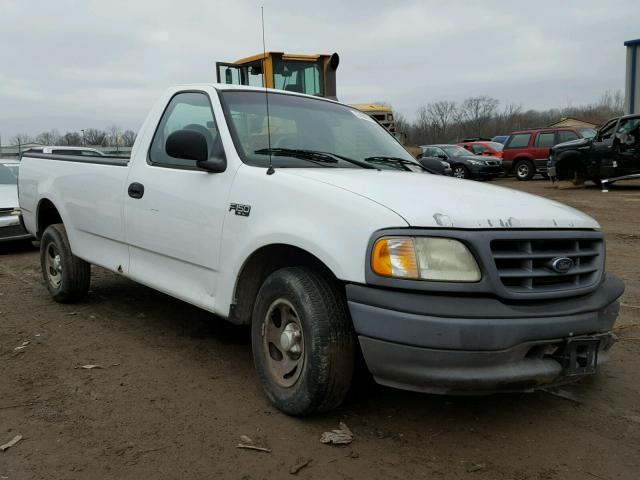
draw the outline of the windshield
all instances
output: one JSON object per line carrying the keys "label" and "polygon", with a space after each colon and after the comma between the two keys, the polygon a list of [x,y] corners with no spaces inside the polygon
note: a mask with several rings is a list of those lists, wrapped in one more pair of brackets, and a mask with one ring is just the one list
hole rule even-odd
{"label": "windshield", "polygon": [[470,152],[462,147],[454,145],[445,145],[440,147],[450,156],[458,157],[461,156],[470,156],[471,154]]}
{"label": "windshield", "polygon": [[[267,123],[265,93],[257,91],[222,91],[221,96],[236,148],[244,162],[253,166],[268,167],[271,153],[274,168],[319,168],[362,168],[368,165],[379,169],[408,170],[407,165],[414,167],[416,171],[424,171],[411,155],[381,126],[367,115],[349,107],[324,100],[269,92],[269,118]],[[309,162],[310,152],[332,156],[330,160],[318,161],[320,156],[316,155]],[[269,127],[271,134],[270,143],[267,133]]]}
{"label": "windshield", "polygon": [[18,165],[10,165],[0,164],[0,184],[8,185],[13,184],[17,184],[18,169]]}

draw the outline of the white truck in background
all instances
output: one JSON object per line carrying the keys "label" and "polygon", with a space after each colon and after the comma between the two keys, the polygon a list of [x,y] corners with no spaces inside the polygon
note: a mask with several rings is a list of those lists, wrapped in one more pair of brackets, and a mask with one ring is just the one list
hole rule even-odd
{"label": "white truck in background", "polygon": [[206,84],[170,88],[152,109],[138,134],[130,159],[25,153],[19,171],[19,196],[24,226],[40,240],[43,278],[55,301],[79,301],[88,293],[91,263],[101,266],[237,323],[252,325],[252,348],[257,371],[271,403],[290,415],[304,415],[338,406],[350,387],[355,357],[361,352],[375,380],[384,385],[432,393],[488,393],[500,391],[528,391],[590,375],[605,361],[615,338],[612,332],[624,286],[618,278],[605,272],[604,238],[595,219],[564,205],[513,190],[426,173],[385,129],[361,112],[337,102],[289,92],[228,85]]}

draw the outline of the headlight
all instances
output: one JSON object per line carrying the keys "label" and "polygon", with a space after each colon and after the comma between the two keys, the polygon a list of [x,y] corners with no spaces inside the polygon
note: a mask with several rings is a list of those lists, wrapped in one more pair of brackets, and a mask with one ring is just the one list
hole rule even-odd
{"label": "headlight", "polygon": [[461,242],[455,239],[436,237],[383,237],[374,244],[371,265],[374,272],[380,276],[408,279],[437,281],[478,282],[481,278],[481,272],[475,259],[467,247]]}
{"label": "headlight", "polygon": [[484,161],[480,161],[472,159],[468,159],[467,162],[473,165],[480,166],[480,165],[484,165],[485,163]]}

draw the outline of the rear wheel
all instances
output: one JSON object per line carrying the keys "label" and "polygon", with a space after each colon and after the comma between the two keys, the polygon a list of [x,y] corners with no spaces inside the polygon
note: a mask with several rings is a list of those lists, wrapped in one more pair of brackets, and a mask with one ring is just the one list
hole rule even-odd
{"label": "rear wheel", "polygon": [[61,223],[48,226],[42,236],[40,243],[40,253],[43,278],[49,292],[55,301],[62,303],[68,303],[80,300],[85,296],[88,291],[90,283],[90,264],[72,254],[65,228]]}
{"label": "rear wheel", "polygon": [[329,410],[336,407],[342,402],[350,387],[354,366],[355,339],[345,300],[335,284],[316,271],[303,267],[291,267],[276,271],[266,279],[257,296],[252,319],[252,349],[256,369],[265,391],[272,404],[287,414],[299,416]]}
{"label": "rear wheel", "polygon": [[528,160],[520,160],[515,163],[514,169],[515,175],[517,179],[523,181],[530,180],[535,174],[535,168],[532,162]]}
{"label": "rear wheel", "polygon": [[457,165],[452,168],[453,176],[457,178],[466,179],[470,178],[470,173],[468,169],[465,166],[461,165]]}

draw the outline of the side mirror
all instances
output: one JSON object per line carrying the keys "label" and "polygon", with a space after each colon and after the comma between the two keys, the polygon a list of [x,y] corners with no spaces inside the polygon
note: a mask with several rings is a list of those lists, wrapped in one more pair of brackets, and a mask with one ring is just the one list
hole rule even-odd
{"label": "side mirror", "polygon": [[210,172],[217,173],[223,172],[226,168],[226,159],[215,158],[210,160],[208,157],[208,147],[206,139],[202,133],[192,130],[177,130],[169,135],[166,141],[165,148],[167,155],[176,158],[195,161],[197,167]]}

